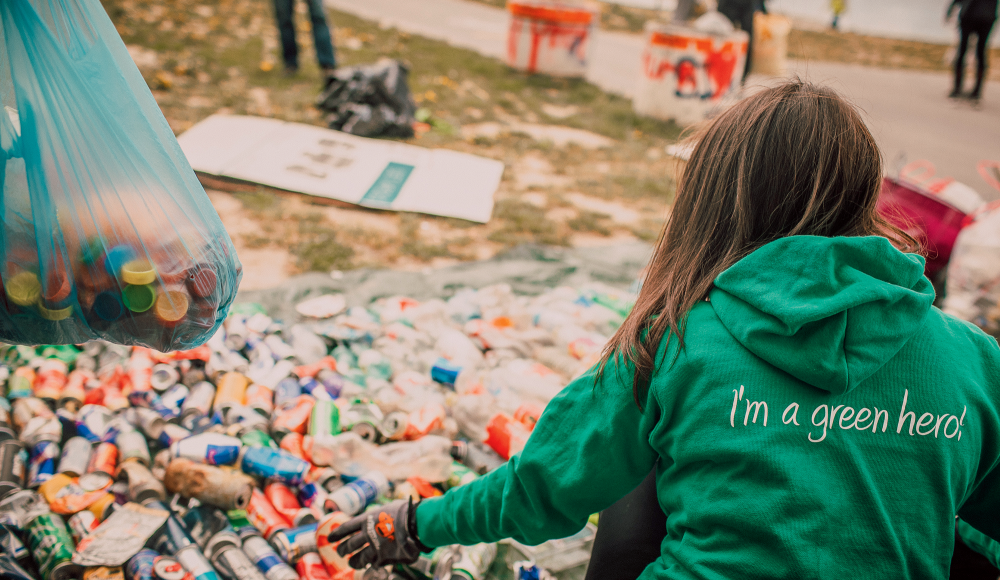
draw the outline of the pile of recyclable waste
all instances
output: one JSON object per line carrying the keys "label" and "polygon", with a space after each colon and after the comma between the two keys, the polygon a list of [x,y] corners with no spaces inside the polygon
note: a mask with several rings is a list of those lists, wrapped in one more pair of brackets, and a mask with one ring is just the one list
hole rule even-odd
{"label": "pile of recyclable waste", "polygon": [[[546,404],[569,380],[592,365],[629,308],[631,295],[598,285],[553,289],[537,297],[515,296],[508,285],[460,291],[446,301],[394,297],[347,309],[342,295],[323,295],[297,305],[301,319],[285,322],[272,319],[256,304],[239,304],[216,335],[199,348],[168,353],[101,342],[72,346],[2,346],[0,373],[6,391],[0,425],[0,576],[11,579],[270,580],[485,578],[498,555],[497,544],[441,547],[411,566],[353,572],[326,538],[332,530],[369,507],[400,498],[429,498],[472,481],[498,467],[523,446]],[[593,529],[591,524],[576,536],[535,547],[509,545],[502,567],[510,577],[535,580],[586,562]]]}

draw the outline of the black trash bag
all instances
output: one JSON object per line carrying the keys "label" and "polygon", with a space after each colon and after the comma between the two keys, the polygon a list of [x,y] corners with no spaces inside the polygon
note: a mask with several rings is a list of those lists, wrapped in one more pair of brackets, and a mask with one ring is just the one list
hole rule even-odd
{"label": "black trash bag", "polygon": [[409,70],[402,62],[389,59],[381,59],[373,65],[338,69],[327,77],[326,86],[317,99],[316,106],[329,114],[326,120],[330,128],[359,136],[370,137],[391,137],[408,138],[414,135],[413,126],[416,106],[409,89],[407,81]]}

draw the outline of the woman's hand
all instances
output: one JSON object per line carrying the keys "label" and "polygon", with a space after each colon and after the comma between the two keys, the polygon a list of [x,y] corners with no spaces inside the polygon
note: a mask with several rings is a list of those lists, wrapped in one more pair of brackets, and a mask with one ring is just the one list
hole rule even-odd
{"label": "woman's hand", "polygon": [[345,556],[350,553],[355,554],[347,561],[352,568],[361,569],[368,565],[381,566],[400,563],[409,564],[417,560],[421,551],[414,533],[411,533],[411,522],[415,514],[412,500],[398,500],[355,517],[337,528],[329,534],[328,538],[331,544],[343,540],[337,548],[338,555]]}

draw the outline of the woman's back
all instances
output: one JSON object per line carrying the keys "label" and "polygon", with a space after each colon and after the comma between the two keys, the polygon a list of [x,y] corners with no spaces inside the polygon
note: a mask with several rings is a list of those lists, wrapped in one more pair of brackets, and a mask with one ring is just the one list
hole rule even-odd
{"label": "woman's back", "polygon": [[[662,459],[657,481],[660,505],[668,516],[663,558],[650,567],[642,578],[840,578],[851,574],[869,578],[946,578],[953,544],[955,512],[1000,457],[1000,428],[996,401],[1000,401],[1000,350],[993,339],[931,307],[934,291],[922,274],[923,260],[896,251],[883,237],[823,238],[802,236],[782,239],[761,248],[719,276],[709,302],[698,304],[689,315],[682,352],[667,352],[650,386],[664,415],[650,434],[650,443]],[[996,504],[973,499],[962,514],[976,526],[992,525]]]}

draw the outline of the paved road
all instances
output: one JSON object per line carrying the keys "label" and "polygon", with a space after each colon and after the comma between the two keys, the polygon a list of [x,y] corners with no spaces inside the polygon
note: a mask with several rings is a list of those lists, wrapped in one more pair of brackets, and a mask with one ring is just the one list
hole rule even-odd
{"label": "paved road", "polygon": [[[975,166],[980,159],[1000,160],[1000,82],[991,82],[985,89],[985,98],[977,109],[966,103],[951,102],[944,97],[950,88],[948,74],[918,71],[887,70],[832,63],[799,61],[792,64],[790,72],[810,80],[822,82],[837,88],[865,111],[866,120],[883,150],[890,174],[901,164],[900,160],[928,159],[937,167],[937,176],[951,176],[974,187],[988,200],[1000,198],[1000,191],[993,190],[978,175]],[[464,0],[325,0],[329,6],[416,34],[438,39],[494,57],[503,58],[508,19],[503,10]],[[594,41],[588,80],[613,93],[630,96],[638,73],[643,40],[640,36],[601,31]],[[753,79],[764,83],[768,79]]]}

